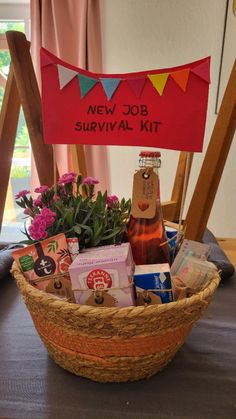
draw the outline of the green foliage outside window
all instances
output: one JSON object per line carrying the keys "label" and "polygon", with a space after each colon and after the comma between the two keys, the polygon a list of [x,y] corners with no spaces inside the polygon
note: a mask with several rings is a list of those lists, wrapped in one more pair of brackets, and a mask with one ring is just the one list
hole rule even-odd
{"label": "green foliage outside window", "polygon": [[12,22],[6,21],[1,21],[0,24],[0,33],[5,33],[5,32],[10,30],[14,30],[22,32],[25,32],[25,29],[24,22],[20,21],[10,21]]}
{"label": "green foliage outside window", "polygon": [[[15,158],[29,158],[29,139],[28,132],[22,110],[21,109],[18,125],[15,146],[19,148],[15,148],[14,153]],[[4,34],[6,31],[13,30],[24,32],[25,30],[24,22],[16,21],[8,22],[2,21],[0,24],[0,34]],[[10,60],[10,56],[9,51],[5,50],[0,50],[0,71],[7,77],[9,70]],[[29,177],[29,171],[27,167],[17,167],[13,165],[11,172],[11,177]],[[4,88],[0,85],[0,108],[1,110],[4,93]],[[22,147],[27,147],[25,148],[20,148]]]}

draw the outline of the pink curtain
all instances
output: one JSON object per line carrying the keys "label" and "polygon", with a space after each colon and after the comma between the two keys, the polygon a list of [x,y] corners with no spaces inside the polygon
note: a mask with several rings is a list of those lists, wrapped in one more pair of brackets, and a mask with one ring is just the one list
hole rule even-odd
{"label": "pink curtain", "polygon": [[[40,85],[40,69],[39,52],[41,45],[63,60],[73,65],[96,72],[102,72],[102,67],[101,38],[99,0],[31,0],[31,25],[32,29],[31,40],[31,51],[37,77]],[[86,161],[88,174],[96,177],[100,180],[99,189],[104,190],[110,190],[107,150],[105,146],[85,146]],[[56,157],[60,174],[61,174],[71,169],[69,147],[65,145],[56,145]]]}

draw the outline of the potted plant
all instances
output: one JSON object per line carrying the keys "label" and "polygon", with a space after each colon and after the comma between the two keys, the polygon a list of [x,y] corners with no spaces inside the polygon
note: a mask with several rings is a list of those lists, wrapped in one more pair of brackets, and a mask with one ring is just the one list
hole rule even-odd
{"label": "potted plant", "polygon": [[28,237],[24,242],[28,244],[53,236],[59,233],[63,233],[68,237],[78,237],[80,249],[96,246],[122,243],[130,213],[131,201],[123,198],[120,201],[116,195],[108,196],[107,192],[103,193],[99,190],[95,195],[94,188],[99,182],[96,178],[90,177],[82,178],[84,177],[73,172],[64,174],[60,177],[56,185],[51,187],[44,185],[36,188],[35,191],[38,195],[36,199],[27,195],[31,192],[27,190],[22,190],[16,195],[17,203],[20,207],[24,209],[24,214],[32,220],[28,228],[25,226],[24,234]]}

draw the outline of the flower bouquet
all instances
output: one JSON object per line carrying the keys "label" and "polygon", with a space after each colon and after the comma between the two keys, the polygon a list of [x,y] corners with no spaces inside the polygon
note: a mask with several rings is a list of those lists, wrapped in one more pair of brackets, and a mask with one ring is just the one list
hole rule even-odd
{"label": "flower bouquet", "polygon": [[95,194],[95,185],[99,183],[98,179],[91,177],[84,178],[80,175],[73,172],[64,174],[60,177],[56,185],[50,187],[44,184],[33,191],[39,196],[35,199],[27,195],[31,192],[26,190],[21,191],[16,195],[17,203],[20,207],[24,209],[24,214],[32,220],[28,228],[25,223],[24,233],[27,238],[23,243],[30,244],[55,235],[59,233],[64,233],[66,237],[77,237],[79,240],[79,245],[80,249],[97,246],[122,243],[130,213],[131,201],[123,198],[120,200],[116,195],[108,196],[107,192],[103,193],[99,191]]}

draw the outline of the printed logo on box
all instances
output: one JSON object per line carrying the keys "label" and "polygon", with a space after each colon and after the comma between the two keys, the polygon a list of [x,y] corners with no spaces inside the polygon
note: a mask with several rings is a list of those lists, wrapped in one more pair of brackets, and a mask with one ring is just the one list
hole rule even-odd
{"label": "printed logo on box", "polygon": [[87,279],[87,285],[89,289],[103,289],[110,288],[112,285],[112,279],[109,273],[106,271],[102,269],[94,269],[88,274]]}

